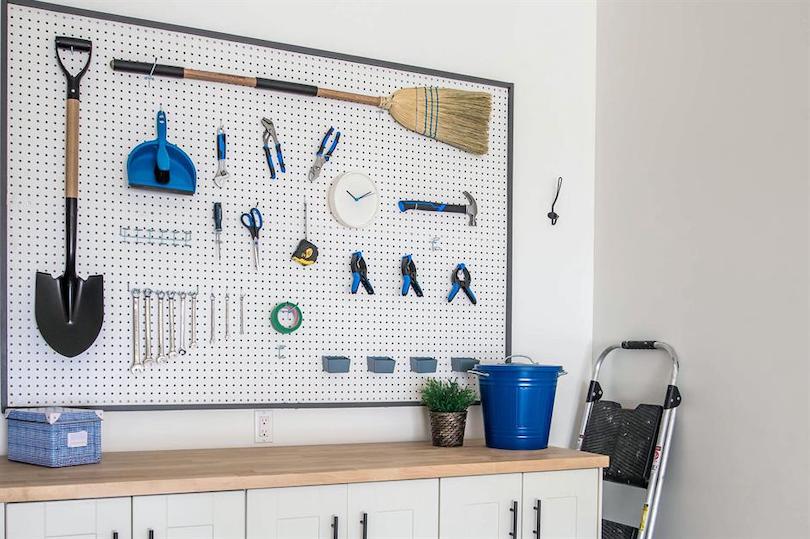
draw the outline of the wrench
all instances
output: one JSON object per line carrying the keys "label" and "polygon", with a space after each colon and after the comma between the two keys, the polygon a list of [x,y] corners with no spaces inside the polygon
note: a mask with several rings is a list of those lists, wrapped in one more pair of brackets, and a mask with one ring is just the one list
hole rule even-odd
{"label": "wrench", "polygon": [[245,331],[244,320],[244,313],[245,315],[244,306],[244,302],[245,294],[241,292],[240,297],[240,335],[244,335]]}
{"label": "wrench", "polygon": [[191,309],[190,332],[191,335],[188,347],[191,350],[195,350],[198,346],[196,334],[196,303],[197,293],[196,291],[189,294],[190,298]]}
{"label": "wrench", "polygon": [[210,343],[213,344],[216,342],[216,328],[215,323],[216,297],[213,291],[210,296],[210,308],[209,319],[210,339]]}
{"label": "wrench", "polygon": [[230,315],[229,316],[230,309],[229,294],[226,290],[225,299],[225,340],[228,340],[230,337],[230,319],[229,321]]}
{"label": "wrench", "polygon": [[186,355],[187,351],[185,347],[185,303],[186,293],[184,292],[179,293],[180,299],[179,306],[180,310],[179,321],[179,335],[180,347],[178,351],[180,355]]}
{"label": "wrench", "polygon": [[175,331],[176,327],[175,322],[174,305],[176,292],[168,292],[168,304],[169,326],[168,336],[169,346],[168,358],[172,359],[178,356],[178,352],[175,341]]}
{"label": "wrench", "polygon": [[143,361],[144,367],[148,367],[157,361],[155,359],[152,355],[151,344],[151,302],[152,290],[148,288],[143,290],[144,300],[145,335],[145,349],[143,357]]}
{"label": "wrench", "polygon": [[164,350],[164,300],[165,294],[162,290],[156,293],[158,298],[157,305],[157,335],[158,345],[157,355],[155,359],[159,365],[167,361],[167,357]]}
{"label": "wrench", "polygon": [[129,371],[133,374],[143,371],[144,368],[141,360],[140,349],[140,289],[134,289],[131,291],[132,299],[132,342],[133,346],[132,359],[132,363]]}

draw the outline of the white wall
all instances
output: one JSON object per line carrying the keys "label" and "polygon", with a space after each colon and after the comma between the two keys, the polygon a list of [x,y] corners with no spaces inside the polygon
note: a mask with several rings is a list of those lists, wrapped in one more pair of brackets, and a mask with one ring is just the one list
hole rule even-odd
{"label": "white wall", "polygon": [[[664,488],[657,539],[706,538],[804,538],[810,536],[808,521],[808,359],[808,294],[810,234],[808,224],[808,4],[804,2],[600,2],[597,29],[597,120],[594,351],[624,338],[652,338],[670,341],[682,355],[681,405],[667,483]],[[624,353],[607,367],[606,397],[660,403],[666,386],[666,361],[639,353]]]}
{"label": "white wall", "polygon": [[[593,189],[596,9],[592,2],[433,2],[297,1],[165,1],[111,2],[100,0],[56,0],[64,4],[132,16],[515,82],[514,191],[514,330],[513,349],[553,363],[562,363],[571,375],[561,379],[551,443],[569,445],[591,353],[593,262]],[[107,413],[103,441],[106,450],[250,445],[253,438],[252,411],[192,411]],[[275,412],[275,442],[284,444],[423,439],[427,436],[425,412],[420,407],[328,410],[280,410]],[[566,178],[558,209],[562,219],[552,230],[545,216],[559,174]],[[480,414],[475,410],[468,434],[481,436]],[[6,449],[4,425],[0,429],[0,453]]]}

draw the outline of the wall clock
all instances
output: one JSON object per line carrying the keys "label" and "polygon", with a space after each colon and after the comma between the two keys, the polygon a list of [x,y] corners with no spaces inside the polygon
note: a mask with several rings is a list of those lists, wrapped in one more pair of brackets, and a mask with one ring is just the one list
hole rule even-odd
{"label": "wall clock", "polygon": [[373,180],[365,174],[358,172],[346,172],[335,178],[328,192],[328,201],[331,213],[340,224],[350,228],[361,228],[370,224],[378,213],[380,204],[380,198],[379,193]]}

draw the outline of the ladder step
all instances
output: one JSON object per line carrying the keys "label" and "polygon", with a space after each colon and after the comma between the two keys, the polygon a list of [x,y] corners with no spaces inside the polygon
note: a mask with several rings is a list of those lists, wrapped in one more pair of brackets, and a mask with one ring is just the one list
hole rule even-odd
{"label": "ladder step", "polygon": [[604,519],[602,521],[602,539],[636,539],[639,529],[626,525]]}

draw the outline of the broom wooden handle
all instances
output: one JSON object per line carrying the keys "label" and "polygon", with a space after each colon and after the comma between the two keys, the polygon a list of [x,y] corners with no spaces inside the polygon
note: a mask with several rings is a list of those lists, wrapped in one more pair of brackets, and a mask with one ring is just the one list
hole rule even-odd
{"label": "broom wooden handle", "polygon": [[124,60],[114,59],[111,62],[111,68],[116,71],[135,73],[176,78],[183,78],[243,86],[303,95],[315,96],[381,107],[383,98],[379,96],[371,96],[349,92],[320,88],[316,86],[264,78],[235,75],[145,62],[136,62]]}

